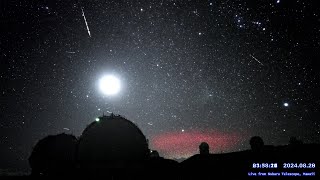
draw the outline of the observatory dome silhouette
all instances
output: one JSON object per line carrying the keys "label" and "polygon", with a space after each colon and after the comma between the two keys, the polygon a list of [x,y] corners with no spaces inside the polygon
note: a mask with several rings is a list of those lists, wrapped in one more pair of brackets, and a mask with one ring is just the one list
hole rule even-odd
{"label": "observatory dome silhouette", "polygon": [[133,163],[141,162],[145,160],[148,156],[149,151],[147,139],[139,128],[132,122],[128,120],[121,116],[112,114],[108,116],[103,115],[90,124],[83,132],[79,140],[78,151],[78,160],[81,166],[84,167],[86,166],[92,168],[97,167],[101,168],[108,167],[123,167]]}
{"label": "observatory dome silhouette", "polygon": [[76,160],[75,156],[76,152],[77,142],[77,138],[71,134],[62,134],[54,135],[50,135],[38,141],[33,150],[29,158],[29,163],[32,170],[32,175],[51,175],[53,174],[60,175],[69,173],[75,166]]}

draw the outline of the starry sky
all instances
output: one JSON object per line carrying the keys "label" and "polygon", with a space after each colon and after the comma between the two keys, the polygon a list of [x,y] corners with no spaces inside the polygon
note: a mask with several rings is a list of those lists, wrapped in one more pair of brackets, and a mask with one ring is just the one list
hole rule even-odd
{"label": "starry sky", "polygon": [[[162,157],[173,158],[187,157],[197,153],[200,142],[208,141],[212,153],[228,152],[249,149],[249,138],[255,135],[261,136],[267,144],[278,145],[287,144],[290,136],[295,136],[307,143],[320,143],[320,133],[319,109],[320,101],[319,65],[320,55],[320,10],[315,0],[155,0],[62,1],[41,0],[37,1],[6,1],[0,1],[0,81],[0,168],[28,168],[27,159],[35,143],[40,139],[50,134],[69,133],[79,136],[86,126],[104,113],[112,112],[122,115],[138,125],[149,140],[150,149],[157,149]],[[100,78],[110,73],[121,80],[121,91],[113,96],[106,96],[99,90],[98,83]]]}

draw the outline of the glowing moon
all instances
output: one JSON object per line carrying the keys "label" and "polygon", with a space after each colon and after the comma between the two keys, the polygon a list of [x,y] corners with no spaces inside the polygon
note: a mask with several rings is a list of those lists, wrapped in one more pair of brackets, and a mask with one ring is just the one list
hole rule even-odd
{"label": "glowing moon", "polygon": [[106,95],[113,95],[117,94],[120,90],[121,86],[120,80],[116,77],[112,75],[108,75],[103,77],[102,77],[99,82],[99,86],[102,93]]}

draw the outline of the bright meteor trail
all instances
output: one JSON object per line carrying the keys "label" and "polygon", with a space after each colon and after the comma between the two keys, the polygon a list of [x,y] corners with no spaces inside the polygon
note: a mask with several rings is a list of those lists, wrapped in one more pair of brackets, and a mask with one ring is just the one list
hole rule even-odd
{"label": "bright meteor trail", "polygon": [[83,15],[86,26],[87,30],[89,36],[91,37],[90,28],[89,30],[88,24],[86,20],[85,14],[84,13],[83,8],[81,8],[82,12],[82,17]]}
{"label": "bright meteor trail", "polygon": [[262,65],[265,65],[259,61],[259,60],[252,55],[250,54],[251,57],[256,61]]}

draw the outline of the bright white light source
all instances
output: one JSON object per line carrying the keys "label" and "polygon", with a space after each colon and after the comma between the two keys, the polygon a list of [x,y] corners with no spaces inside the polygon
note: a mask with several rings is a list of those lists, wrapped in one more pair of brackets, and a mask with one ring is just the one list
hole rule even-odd
{"label": "bright white light source", "polygon": [[287,107],[290,105],[288,103],[284,103],[284,106]]}
{"label": "bright white light source", "polygon": [[94,119],[98,122],[101,120],[98,118]]}
{"label": "bright white light source", "polygon": [[120,80],[114,76],[112,75],[109,75],[102,77],[99,82],[99,86],[101,91],[106,95],[113,95],[117,94],[120,90],[121,85],[120,84]]}

